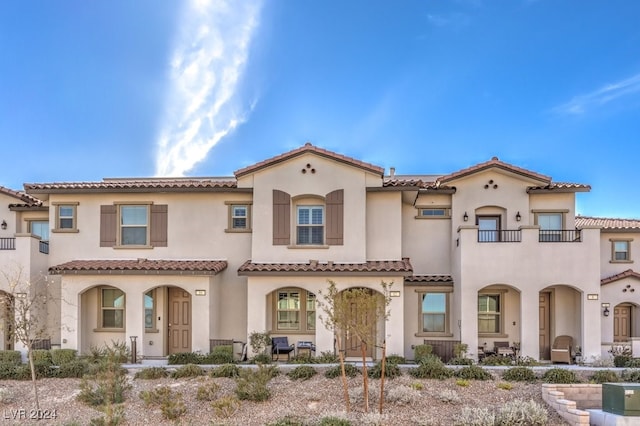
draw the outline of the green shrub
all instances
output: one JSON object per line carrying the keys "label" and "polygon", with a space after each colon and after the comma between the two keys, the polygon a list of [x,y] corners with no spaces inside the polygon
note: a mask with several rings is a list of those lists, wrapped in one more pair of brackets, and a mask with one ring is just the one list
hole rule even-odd
{"label": "green shrub", "polygon": [[481,365],[492,366],[512,365],[512,360],[508,357],[496,355],[491,355],[483,358],[480,363]]}
{"label": "green shrub", "polygon": [[303,420],[300,418],[296,416],[290,415],[286,415],[286,416],[271,423],[268,423],[267,426],[303,426],[304,424]]}
{"label": "green shrub", "polygon": [[56,365],[61,366],[65,364],[77,360],[77,351],[73,349],[53,349],[50,351],[53,364]]}
{"label": "green shrub", "polygon": [[320,421],[319,426],[351,426],[352,423],[349,420],[334,416],[326,416],[328,417],[323,417]]}
{"label": "green shrub", "polygon": [[147,405],[151,405],[159,407],[163,417],[169,420],[176,420],[186,413],[186,408],[181,393],[175,392],[167,386],[162,386],[150,391],[142,391],[139,395]]}
{"label": "green shrub", "polygon": [[[341,365],[337,365],[326,370],[324,374],[326,378],[333,379],[341,376],[342,374]],[[358,376],[356,375],[361,374],[361,370],[352,364],[344,364],[345,371],[345,375],[352,378]]]}
{"label": "green shrub", "polygon": [[270,391],[267,386],[272,377],[272,371],[268,368],[261,365],[257,370],[246,369],[240,370],[240,376],[236,380],[237,386],[235,390],[236,396],[241,400],[247,400],[259,402],[269,399],[270,395]]}
{"label": "green shrub", "polygon": [[541,364],[540,362],[533,358],[529,356],[523,356],[516,358],[515,364],[518,366],[536,366]]}
{"label": "green shrub", "polygon": [[185,352],[179,353],[170,354],[168,360],[168,365],[176,365],[197,364],[201,364],[203,360],[203,355],[198,353],[192,352]]}
{"label": "green shrub", "polygon": [[589,381],[599,384],[609,382],[618,382],[621,380],[617,373],[611,370],[599,370],[589,377]]}
{"label": "green shrub", "polygon": [[625,370],[622,374],[622,380],[626,382],[636,383],[640,383],[640,369],[632,369],[628,370]]}
{"label": "green shrub", "polygon": [[109,361],[115,363],[124,363],[128,361],[131,357],[131,353],[129,348],[126,342],[122,341],[117,341],[112,340],[110,345],[108,344],[104,346],[103,350],[104,358]]}
{"label": "green shrub", "polygon": [[213,381],[207,384],[199,386],[196,395],[196,399],[200,401],[214,401],[216,398],[216,396],[220,389],[220,385]]}
{"label": "green shrub", "polygon": [[53,364],[52,359],[52,357],[50,351],[45,349],[35,349],[31,351],[34,362],[35,363],[46,364],[51,365]]}
{"label": "green shrub", "polygon": [[166,368],[162,367],[151,367],[145,368],[140,370],[136,372],[134,377],[135,379],[152,380],[156,379],[165,378],[169,376],[169,372]]}
{"label": "green shrub", "polygon": [[467,366],[460,369],[455,372],[455,376],[459,378],[473,380],[492,380],[493,378],[491,374],[482,368],[476,365],[470,365],[472,366]]}
{"label": "green shrub", "polygon": [[287,375],[290,379],[295,380],[307,380],[311,378],[317,374],[317,371],[313,367],[306,365],[301,365],[288,372]]}
{"label": "green shrub", "polygon": [[232,378],[239,377],[240,368],[234,364],[224,364],[219,366],[212,369],[209,374],[212,377],[221,377]]}
{"label": "green shrub", "polygon": [[386,401],[393,403],[397,405],[411,405],[417,403],[421,399],[421,395],[419,391],[412,387],[404,385],[399,385],[401,386],[392,387],[386,391]]}
{"label": "green shrub", "polygon": [[0,362],[0,380],[14,380],[16,375],[16,370],[20,365],[12,362]]}
{"label": "green shrub", "polygon": [[449,360],[447,364],[450,365],[473,365],[473,360],[469,358],[458,357],[454,357]]}
{"label": "green shrub", "polygon": [[467,387],[470,385],[470,381],[467,379],[462,379],[460,378],[456,380],[456,385],[460,386],[461,387]]}
{"label": "green shrub", "polygon": [[392,355],[388,355],[386,358],[386,363],[389,364],[393,364],[397,365],[402,364],[406,364],[407,362],[404,356],[393,354]]}
{"label": "green shrub", "polygon": [[446,367],[438,357],[425,357],[418,366],[409,370],[409,374],[414,378],[429,379],[438,379],[442,380],[452,376],[453,372]]}
{"label": "green shrub", "polygon": [[118,364],[111,361],[102,363],[106,365],[93,377],[84,377],[80,386],[80,392],[76,398],[87,405],[95,406],[108,405],[122,403],[125,399],[125,394],[131,387],[126,375],[126,369],[124,369]]}
{"label": "green shrub", "polygon": [[[55,377],[57,372],[50,363],[46,362],[39,361],[34,363],[34,368],[36,376],[36,379]],[[28,363],[17,366],[15,370],[15,380],[32,380],[30,365]]]}
{"label": "green shrub", "polygon": [[88,375],[95,376],[105,372],[113,371],[118,370],[119,374],[126,375],[128,371],[126,368],[122,367],[119,363],[115,363],[106,359],[102,359],[97,362],[93,363],[89,363],[89,368]]}
{"label": "green shrub", "polygon": [[321,352],[320,356],[314,357],[317,362],[317,363],[324,364],[331,364],[338,363],[339,359],[338,355],[337,355],[332,352],[328,351],[325,351]]}
{"label": "green shrub", "polygon": [[186,364],[173,371],[170,376],[175,379],[179,378],[192,377],[196,377],[201,376],[205,374],[205,370],[198,365],[192,364]]}
{"label": "green shrub", "polygon": [[88,361],[77,359],[71,361],[65,362],[57,367],[56,377],[61,378],[81,378],[89,372],[89,366]]}
{"label": "green shrub", "polygon": [[251,362],[255,364],[271,364],[273,361],[272,356],[268,354],[262,353],[260,353],[251,359]]}
{"label": "green shrub", "polygon": [[494,426],[497,424],[495,415],[489,408],[475,407],[464,406],[454,418],[454,425],[459,426]]}
{"label": "green shrub", "polygon": [[627,363],[625,367],[628,368],[640,368],[640,358],[631,358]]}
{"label": "green shrub", "polygon": [[542,378],[543,382],[548,383],[559,383],[563,384],[578,383],[579,381],[575,373],[572,371],[560,368],[552,368],[545,372]]}
{"label": "green shrub", "polygon": [[497,384],[497,386],[498,388],[504,390],[510,390],[514,387],[513,386],[511,383],[505,382],[501,382]]}
{"label": "green shrub", "polygon": [[468,351],[468,344],[460,343],[456,343],[454,346],[454,350],[453,350],[455,358],[464,358],[466,354]]}
{"label": "green shrub", "polygon": [[533,370],[527,367],[521,366],[516,366],[505,371],[502,377],[504,381],[505,380],[510,381],[533,382],[536,380],[536,376]]}
{"label": "green shrub", "polygon": [[240,403],[238,399],[234,396],[227,396],[216,400],[211,403],[211,405],[214,410],[216,416],[223,418],[229,418],[240,408]]}
{"label": "green shrub", "polygon": [[109,405],[104,408],[105,415],[101,417],[91,419],[88,426],[118,426],[124,424],[125,418],[124,406],[121,404],[116,405]]}
{"label": "green shrub", "polygon": [[628,366],[628,364],[632,359],[633,358],[629,355],[615,355],[614,358],[613,363],[614,361],[614,366],[618,368],[623,368]]}
{"label": "green shrub", "polygon": [[212,352],[202,358],[202,364],[226,364],[234,362],[233,355],[233,347],[230,345],[223,345],[214,347]]}
{"label": "green shrub", "polygon": [[[385,363],[385,377],[391,379],[402,376],[402,373],[400,369],[397,364],[391,363]],[[382,366],[381,362],[377,362],[373,367],[369,368],[367,373],[370,378],[380,379],[382,375]]]}
{"label": "green shrub", "polygon": [[22,357],[20,352],[15,350],[0,350],[0,364],[11,364],[18,365],[22,363]]}
{"label": "green shrub", "polygon": [[423,344],[421,345],[416,345],[414,349],[414,358],[415,362],[421,362],[422,359],[432,354],[432,345]]}

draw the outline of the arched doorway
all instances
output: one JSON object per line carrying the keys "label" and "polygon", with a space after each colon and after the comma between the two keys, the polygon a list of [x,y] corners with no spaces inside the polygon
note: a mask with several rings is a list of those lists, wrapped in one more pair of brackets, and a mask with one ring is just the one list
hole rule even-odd
{"label": "arched doorway", "polygon": [[629,303],[622,303],[615,306],[613,310],[613,342],[629,342],[633,334],[632,325],[633,306]]}

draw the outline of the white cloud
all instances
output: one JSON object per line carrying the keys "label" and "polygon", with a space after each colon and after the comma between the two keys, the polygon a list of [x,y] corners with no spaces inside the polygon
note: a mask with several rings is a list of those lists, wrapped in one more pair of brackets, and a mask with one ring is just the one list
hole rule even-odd
{"label": "white cloud", "polygon": [[558,114],[575,115],[579,115],[584,113],[588,110],[597,108],[622,97],[639,92],[640,92],[640,73],[631,77],[615,83],[606,85],[601,88],[587,94],[576,96],[569,101],[554,108],[553,111]]}
{"label": "white cloud", "polygon": [[255,99],[247,103],[241,99],[237,89],[248,58],[250,43],[258,25],[261,0],[249,0],[238,2],[231,0],[191,0],[186,7],[180,24],[181,32],[177,38],[171,64],[171,85],[167,99],[167,106],[158,143],[156,166],[156,176],[183,176],[207,156],[208,152],[224,137],[244,121],[255,105]]}

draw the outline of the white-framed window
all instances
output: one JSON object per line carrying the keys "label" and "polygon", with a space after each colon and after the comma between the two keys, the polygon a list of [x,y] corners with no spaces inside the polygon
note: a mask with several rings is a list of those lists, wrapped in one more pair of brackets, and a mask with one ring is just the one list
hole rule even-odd
{"label": "white-framed window", "polygon": [[249,205],[238,204],[230,205],[230,229],[235,230],[246,230],[250,228],[249,221]]}
{"label": "white-framed window", "polygon": [[310,206],[306,205],[298,205],[297,209],[296,244],[301,245],[320,245],[324,244],[324,206],[318,205],[314,205]]}
{"label": "white-framed window", "polygon": [[420,293],[420,299],[421,333],[447,333],[447,317],[448,297],[447,293],[439,292]]}
{"label": "white-framed window", "polygon": [[631,262],[631,243],[632,239],[611,239],[612,249],[612,255],[611,262],[619,262],[623,263],[627,262]]}
{"label": "white-framed window", "polygon": [[480,294],[478,297],[478,334],[498,334],[502,332],[502,321],[501,317],[502,301],[502,294]]}
{"label": "white-framed window", "polygon": [[144,295],[144,310],[145,316],[144,315],[145,326],[146,331],[156,330],[155,315],[156,299],[155,290],[148,290]]}
{"label": "white-framed window", "polygon": [[547,213],[537,213],[536,217],[537,223],[540,228],[540,241],[547,242],[554,242],[562,240],[563,218],[563,213],[549,212]]}
{"label": "white-framed window", "polygon": [[428,208],[418,208],[419,212],[418,217],[421,218],[449,218],[449,208],[443,207],[430,207]]}
{"label": "white-framed window", "polygon": [[124,246],[131,245],[144,246],[148,245],[149,239],[149,205],[119,205],[120,246]]}
{"label": "white-framed window", "polygon": [[316,294],[300,289],[282,289],[275,292],[277,300],[275,306],[275,328],[279,331],[297,331],[302,332],[315,330]]}
{"label": "white-framed window", "polygon": [[125,294],[120,289],[104,287],[100,289],[100,327],[104,329],[124,329],[125,299]]}

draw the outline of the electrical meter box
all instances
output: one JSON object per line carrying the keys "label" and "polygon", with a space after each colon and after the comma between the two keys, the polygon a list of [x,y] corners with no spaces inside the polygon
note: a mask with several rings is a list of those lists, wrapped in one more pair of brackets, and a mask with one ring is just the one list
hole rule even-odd
{"label": "electrical meter box", "polygon": [[625,416],[640,416],[640,384],[630,383],[604,383],[602,386],[602,411]]}

